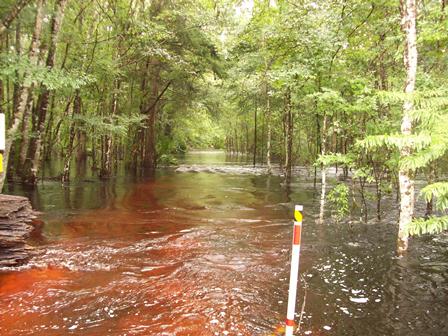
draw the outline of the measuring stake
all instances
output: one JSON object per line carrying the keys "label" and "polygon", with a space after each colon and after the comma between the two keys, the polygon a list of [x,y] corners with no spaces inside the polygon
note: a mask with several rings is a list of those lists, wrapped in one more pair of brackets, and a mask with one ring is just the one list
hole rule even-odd
{"label": "measuring stake", "polygon": [[286,325],[285,332],[285,336],[292,336],[293,334],[295,322],[294,323],[295,307],[296,303],[297,287],[299,268],[300,249],[301,239],[302,219],[302,215],[303,205],[296,205],[294,213],[294,222],[293,239],[292,246],[291,267],[289,288],[288,303]]}

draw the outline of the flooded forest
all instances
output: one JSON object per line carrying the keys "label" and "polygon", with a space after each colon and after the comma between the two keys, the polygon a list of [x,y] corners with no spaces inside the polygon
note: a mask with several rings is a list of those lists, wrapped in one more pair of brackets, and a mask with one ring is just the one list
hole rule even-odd
{"label": "flooded forest", "polygon": [[363,336],[448,336],[448,0],[0,0],[0,336],[38,335],[271,336],[312,335]]}

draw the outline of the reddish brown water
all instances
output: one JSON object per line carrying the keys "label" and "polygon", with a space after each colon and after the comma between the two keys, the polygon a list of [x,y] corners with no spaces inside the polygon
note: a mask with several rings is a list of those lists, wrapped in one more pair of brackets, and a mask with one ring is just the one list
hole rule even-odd
{"label": "reddish brown water", "polygon": [[[45,211],[45,225],[41,235],[33,242],[45,250],[27,266],[13,270],[3,270],[0,274],[0,335],[269,335],[285,317],[292,208],[294,203],[305,204],[303,247],[301,263],[302,283],[308,286],[302,330],[303,335],[448,335],[448,240],[446,236],[425,238],[414,241],[409,255],[401,259],[394,258],[394,225],[392,217],[380,223],[373,221],[366,224],[353,222],[315,224],[318,196],[310,183],[297,181],[288,192],[280,184],[281,178],[243,174],[195,173],[159,172],[155,179],[136,182],[123,181],[103,183],[81,182],[69,188],[61,188],[55,183],[44,184],[32,197],[36,206]],[[302,305],[304,290],[299,293],[298,308]]]}

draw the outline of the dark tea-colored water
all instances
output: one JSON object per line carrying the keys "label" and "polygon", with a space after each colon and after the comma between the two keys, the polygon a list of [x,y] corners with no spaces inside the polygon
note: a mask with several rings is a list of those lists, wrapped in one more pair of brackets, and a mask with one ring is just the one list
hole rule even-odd
{"label": "dark tea-colored water", "polygon": [[36,192],[13,191],[31,197],[35,206],[42,211],[45,224],[31,242],[42,250],[27,266],[16,269],[3,269],[0,273],[0,335],[269,335],[285,319],[293,209],[294,204],[304,204],[304,223],[300,271],[301,279],[297,308],[300,312],[306,294],[300,335],[448,335],[448,239],[446,235],[420,238],[412,241],[409,254],[401,259],[395,258],[395,201],[384,203],[385,218],[381,221],[360,222],[354,218],[335,223],[332,219],[317,225],[319,194],[309,177],[301,173],[288,190],[280,177],[264,175],[234,162],[227,162],[223,153],[197,153],[184,159],[186,164],[233,166],[232,170],[223,169],[177,172],[173,169],[160,170],[155,178],[135,180],[124,176],[107,182],[84,179],[64,188],[57,182],[44,182]]}

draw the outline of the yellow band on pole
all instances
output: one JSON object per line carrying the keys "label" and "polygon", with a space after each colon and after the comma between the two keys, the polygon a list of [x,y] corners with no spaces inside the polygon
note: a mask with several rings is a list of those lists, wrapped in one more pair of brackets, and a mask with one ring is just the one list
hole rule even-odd
{"label": "yellow band on pole", "polygon": [[295,221],[300,222],[302,222],[303,218],[303,216],[301,212],[302,211],[300,211],[296,209],[294,212],[294,217]]}
{"label": "yellow band on pole", "polygon": [[0,173],[4,172],[3,171],[3,154],[0,153]]}

